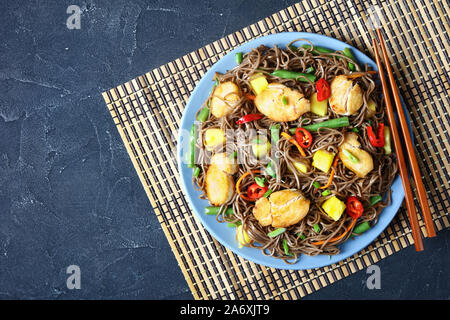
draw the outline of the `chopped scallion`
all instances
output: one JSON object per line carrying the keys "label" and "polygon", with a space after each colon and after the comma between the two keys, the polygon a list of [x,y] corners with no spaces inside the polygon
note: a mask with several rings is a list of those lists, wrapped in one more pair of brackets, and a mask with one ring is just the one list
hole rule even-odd
{"label": "chopped scallion", "polygon": [[255,177],[255,182],[260,186],[264,188],[265,186],[265,178],[257,177]]}
{"label": "chopped scallion", "polygon": [[356,157],[346,149],[343,149],[343,153],[350,161],[354,163],[358,163],[359,161],[360,160]]}
{"label": "chopped scallion", "polygon": [[269,189],[268,189],[264,195],[262,196],[266,198],[273,192],[273,190]]}
{"label": "chopped scallion", "polygon": [[321,230],[320,226],[317,224],[316,223],[313,227],[314,231],[317,233],[319,233]]}
{"label": "chopped scallion", "polygon": [[269,237],[273,238],[285,232],[286,230],[286,228],[278,228],[273,231],[267,234]]}
{"label": "chopped scallion", "polygon": [[283,239],[282,246],[283,244],[284,253],[287,255],[289,255],[289,247],[286,239]]}
{"label": "chopped scallion", "polygon": [[197,166],[195,166],[193,171],[193,175],[194,177],[198,177],[198,176],[200,172],[200,168]]}

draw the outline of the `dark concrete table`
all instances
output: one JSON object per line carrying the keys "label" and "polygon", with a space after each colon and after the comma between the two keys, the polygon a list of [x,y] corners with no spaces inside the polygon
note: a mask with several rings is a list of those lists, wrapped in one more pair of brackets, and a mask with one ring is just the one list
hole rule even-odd
{"label": "dark concrete table", "polygon": [[[293,3],[289,1],[186,1],[42,1],[25,3],[7,0],[1,2],[0,19],[1,32],[0,61],[0,298],[42,298],[57,299],[80,298],[111,298],[192,299],[191,294],[149,203],[100,94],[104,91],[248,25]],[[444,230],[437,238],[425,240],[426,252],[417,253],[410,247],[378,263],[381,269],[381,290],[368,290],[365,284],[367,273],[360,272],[307,297],[311,299],[326,298],[388,299],[411,298],[449,298],[448,276],[449,232]],[[66,267],[77,264],[81,269],[81,290],[69,290],[66,286]],[[66,27],[67,7],[73,3],[81,7],[81,30],[70,30]]]}

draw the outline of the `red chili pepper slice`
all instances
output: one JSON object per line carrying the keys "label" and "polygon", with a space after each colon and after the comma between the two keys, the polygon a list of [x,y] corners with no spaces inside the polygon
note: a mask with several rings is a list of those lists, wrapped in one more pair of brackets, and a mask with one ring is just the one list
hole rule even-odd
{"label": "red chili pepper slice", "polygon": [[374,130],[370,124],[367,128],[367,132],[369,139],[369,140],[374,147],[384,147],[385,143],[384,132],[384,123],[378,124],[377,135],[375,135]]}
{"label": "red chili pepper slice", "polygon": [[256,120],[262,119],[263,117],[262,115],[258,114],[249,114],[240,118],[240,119],[236,121],[236,124],[240,125],[241,124],[249,122]]}
{"label": "red chili pepper slice", "polygon": [[331,88],[328,82],[323,78],[322,78],[318,80],[316,84],[317,96],[317,100],[320,101],[321,101],[325,100],[329,98],[331,94]]}
{"label": "red chili pepper slice", "polygon": [[362,214],[364,210],[362,203],[354,196],[352,196],[347,199],[346,206],[347,214],[351,216],[353,219],[357,219],[362,216]]}
{"label": "red chili pepper slice", "polygon": [[247,192],[247,196],[250,200],[254,201],[262,197],[268,191],[268,187],[262,187],[256,183],[254,183],[248,187]]}
{"label": "red chili pepper slice", "polygon": [[313,140],[312,136],[310,132],[303,128],[296,128],[295,133],[296,140],[299,145],[304,148],[309,148],[312,144],[312,140]]}

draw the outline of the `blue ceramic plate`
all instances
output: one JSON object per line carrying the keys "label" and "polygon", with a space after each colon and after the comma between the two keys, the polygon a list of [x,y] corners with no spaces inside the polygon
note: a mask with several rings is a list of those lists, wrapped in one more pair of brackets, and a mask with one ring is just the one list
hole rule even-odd
{"label": "blue ceramic plate", "polygon": [[235,253],[253,262],[273,268],[302,270],[321,267],[336,263],[360,251],[371,243],[389,224],[397,212],[404,198],[404,193],[400,177],[396,178],[392,186],[392,203],[383,210],[376,225],[363,234],[340,245],[340,254],[332,256],[325,255],[313,256],[301,255],[296,263],[292,265],[286,264],[283,260],[266,256],[258,249],[245,247],[240,249],[235,239],[235,228],[230,228],[224,223],[218,223],[215,216],[204,215],[204,208],[209,205],[208,201],[199,199],[200,192],[195,189],[192,184],[192,169],[188,168],[182,159],[183,149],[183,132],[188,132],[194,121],[196,112],[207,98],[213,85],[213,77],[215,72],[224,73],[236,66],[235,57],[235,52],[248,52],[253,48],[263,45],[270,47],[276,45],[283,48],[294,39],[302,38],[307,39],[316,45],[342,51],[346,47],[352,48],[352,52],[360,65],[367,64],[377,71],[376,63],[363,53],[343,42],[323,35],[299,32],[290,33],[282,33],[265,36],[251,41],[230,52],[214,65],[210,69],[200,81],[190,97],[183,115],[181,122],[177,153],[179,170],[183,189],[196,216],[215,239]]}

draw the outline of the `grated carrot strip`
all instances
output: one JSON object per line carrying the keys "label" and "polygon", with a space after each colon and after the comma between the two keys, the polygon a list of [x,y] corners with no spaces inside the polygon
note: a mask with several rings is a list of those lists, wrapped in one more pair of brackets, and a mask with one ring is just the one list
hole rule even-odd
{"label": "grated carrot strip", "polygon": [[[352,228],[356,222],[357,219],[353,219],[352,223],[349,226],[344,233],[337,237],[333,238],[332,239],[328,241],[328,243],[333,242],[335,242],[343,238]],[[320,245],[326,242],[328,240],[323,240],[321,241],[313,242],[310,244],[316,245]]]}
{"label": "grated carrot strip", "polygon": [[245,196],[241,193],[239,188],[240,184],[244,178],[252,173],[260,173],[260,170],[252,170],[254,171],[249,171],[245,173],[237,180],[236,185],[236,191],[240,197],[244,199],[245,200],[250,201],[254,201],[249,198]]}
{"label": "grated carrot strip", "polygon": [[306,157],[306,154],[303,149],[294,138],[287,133],[286,132],[282,132],[281,135],[292,143],[296,146],[300,153],[303,157]]}

